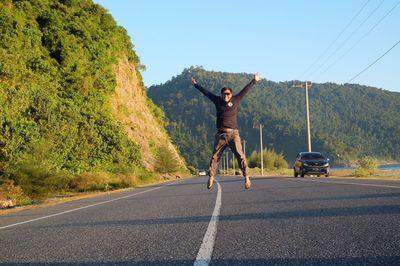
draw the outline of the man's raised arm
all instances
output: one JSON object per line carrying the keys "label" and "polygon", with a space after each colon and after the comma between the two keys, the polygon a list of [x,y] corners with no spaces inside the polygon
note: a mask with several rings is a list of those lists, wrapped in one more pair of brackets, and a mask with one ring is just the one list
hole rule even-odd
{"label": "man's raised arm", "polygon": [[262,78],[261,77],[258,73],[256,73],[251,81],[237,94],[237,96],[239,99],[239,100],[243,98],[247,93],[252,86],[258,81]]}
{"label": "man's raised arm", "polygon": [[216,97],[217,99],[218,97],[218,96],[212,93],[197,83],[196,79],[192,78],[191,80],[193,85],[201,92],[207,97],[211,100],[214,101]]}

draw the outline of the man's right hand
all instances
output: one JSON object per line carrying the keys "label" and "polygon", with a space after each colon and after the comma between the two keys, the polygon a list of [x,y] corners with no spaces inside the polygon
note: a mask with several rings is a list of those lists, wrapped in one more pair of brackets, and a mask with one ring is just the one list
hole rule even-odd
{"label": "man's right hand", "polygon": [[197,83],[197,82],[193,77],[191,80],[193,85],[196,85]]}
{"label": "man's right hand", "polygon": [[257,72],[254,76],[254,80],[257,81],[261,80],[261,77]]}

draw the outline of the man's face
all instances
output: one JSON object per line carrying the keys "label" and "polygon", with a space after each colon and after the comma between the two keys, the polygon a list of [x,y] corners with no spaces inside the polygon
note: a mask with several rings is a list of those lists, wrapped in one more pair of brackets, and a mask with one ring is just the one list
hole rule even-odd
{"label": "man's face", "polygon": [[221,96],[225,103],[227,103],[231,100],[232,96],[232,93],[228,90],[224,90],[221,95]]}

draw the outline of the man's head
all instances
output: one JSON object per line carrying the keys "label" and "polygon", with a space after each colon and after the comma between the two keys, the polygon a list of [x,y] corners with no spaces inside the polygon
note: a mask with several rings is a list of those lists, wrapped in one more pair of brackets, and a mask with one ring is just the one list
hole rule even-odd
{"label": "man's head", "polygon": [[227,103],[231,100],[232,96],[232,89],[228,87],[223,87],[221,90],[221,98]]}

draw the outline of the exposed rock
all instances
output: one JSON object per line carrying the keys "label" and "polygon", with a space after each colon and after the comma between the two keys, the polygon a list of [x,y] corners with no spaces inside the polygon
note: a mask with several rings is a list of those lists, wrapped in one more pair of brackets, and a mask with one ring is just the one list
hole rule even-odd
{"label": "exposed rock", "polygon": [[11,208],[15,206],[12,200],[8,199],[9,200],[0,200],[0,208],[2,209],[7,208]]}

